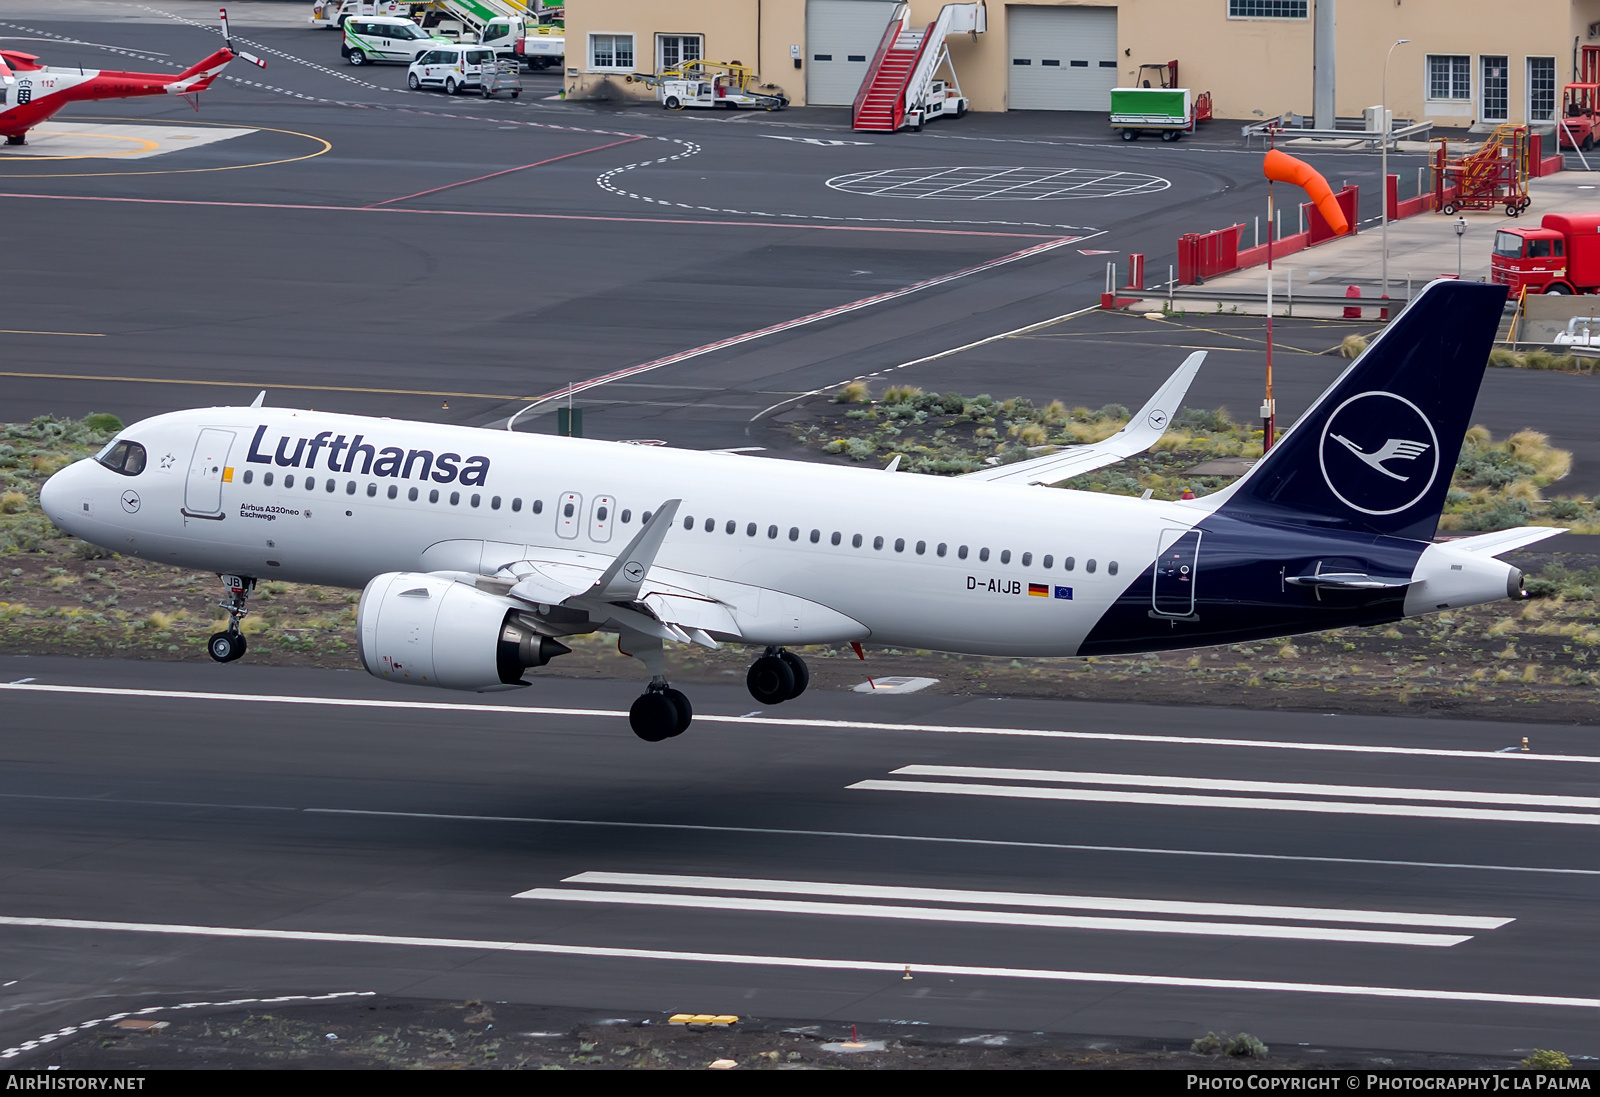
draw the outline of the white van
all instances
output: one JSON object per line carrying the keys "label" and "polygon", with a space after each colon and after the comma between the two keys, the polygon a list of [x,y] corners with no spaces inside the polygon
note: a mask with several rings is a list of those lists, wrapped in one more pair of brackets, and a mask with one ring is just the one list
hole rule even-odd
{"label": "white van", "polygon": [[346,18],[341,53],[351,65],[383,62],[410,63],[424,50],[446,41],[423,30],[409,19],[394,17]]}
{"label": "white van", "polygon": [[440,87],[453,96],[467,89],[482,90],[485,80],[485,67],[498,64],[494,49],[474,44],[447,44],[433,43],[434,47],[423,52],[411,63],[408,73],[408,85],[413,91],[427,87]]}

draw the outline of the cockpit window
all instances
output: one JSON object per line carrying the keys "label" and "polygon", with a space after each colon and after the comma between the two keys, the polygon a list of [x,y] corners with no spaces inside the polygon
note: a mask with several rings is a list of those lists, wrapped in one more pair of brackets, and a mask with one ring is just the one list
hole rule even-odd
{"label": "cockpit window", "polygon": [[147,457],[145,449],[140,443],[120,440],[112,443],[97,456],[96,460],[108,469],[129,476],[137,476],[144,470]]}

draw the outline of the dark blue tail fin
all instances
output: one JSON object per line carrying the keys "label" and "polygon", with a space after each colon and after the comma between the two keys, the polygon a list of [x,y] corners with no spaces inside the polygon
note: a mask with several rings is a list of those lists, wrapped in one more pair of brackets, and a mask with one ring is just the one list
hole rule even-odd
{"label": "dark blue tail fin", "polygon": [[1443,280],[1429,284],[1290,429],[1266,457],[1229,490],[1217,513],[1426,540],[1433,538],[1508,293],[1499,285]]}

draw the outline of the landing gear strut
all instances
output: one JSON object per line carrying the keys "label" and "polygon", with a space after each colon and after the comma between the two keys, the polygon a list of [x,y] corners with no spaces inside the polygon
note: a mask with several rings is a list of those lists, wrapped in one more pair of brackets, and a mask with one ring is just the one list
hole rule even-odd
{"label": "landing gear strut", "polygon": [[670,686],[665,677],[661,639],[626,629],[619,633],[618,651],[641,661],[651,675],[651,681],[645,693],[635,700],[629,711],[630,726],[638,737],[648,742],[658,742],[682,734],[692,722],[693,709],[686,695]]}
{"label": "landing gear strut", "polygon": [[648,742],[658,742],[679,735],[689,727],[693,716],[692,706],[684,693],[669,686],[663,677],[655,677],[646,692],[637,699],[630,708],[630,724],[636,736]]}
{"label": "landing gear strut", "polygon": [[7,135],[5,144],[13,146],[18,146],[26,144],[26,137],[21,133],[16,135]]}
{"label": "landing gear strut", "polygon": [[246,604],[256,585],[256,578],[233,575],[220,575],[227,592],[225,601],[218,604],[229,613],[229,624],[226,630],[212,635],[208,641],[207,650],[214,660],[221,663],[231,662],[243,657],[247,648],[247,642],[241,630],[241,621],[247,613]]}
{"label": "landing gear strut", "polygon": [[804,692],[809,682],[809,671],[804,661],[793,653],[776,646],[769,646],[763,655],[753,663],[747,675],[747,687],[754,698],[763,704],[770,705],[796,698]]}

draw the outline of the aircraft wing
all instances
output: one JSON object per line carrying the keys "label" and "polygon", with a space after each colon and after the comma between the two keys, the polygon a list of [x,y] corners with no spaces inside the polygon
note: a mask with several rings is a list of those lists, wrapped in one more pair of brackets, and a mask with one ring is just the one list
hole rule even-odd
{"label": "aircraft wing", "polygon": [[1495,556],[1567,532],[1566,528],[1526,526],[1450,540],[1444,544],[1450,551]]}
{"label": "aircraft wing", "polygon": [[1146,451],[1163,435],[1180,407],[1190,385],[1206,356],[1206,351],[1191,354],[1122,430],[1101,442],[1069,447],[1045,456],[996,466],[964,474],[965,479],[1037,485],[1050,485]]}

